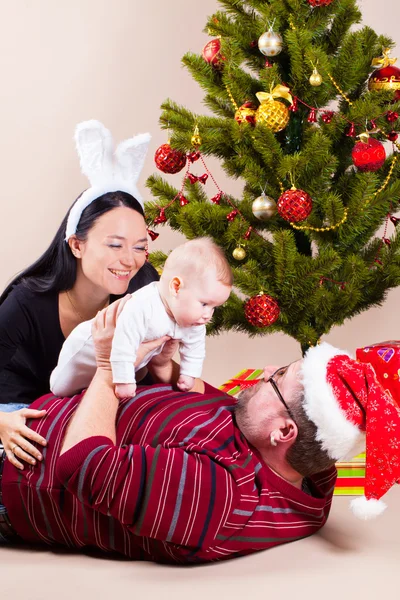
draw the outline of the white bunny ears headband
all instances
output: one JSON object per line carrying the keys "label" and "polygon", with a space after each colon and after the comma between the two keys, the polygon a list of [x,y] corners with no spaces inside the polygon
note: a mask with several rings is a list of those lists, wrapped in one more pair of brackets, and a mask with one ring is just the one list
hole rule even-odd
{"label": "white bunny ears headband", "polygon": [[114,153],[114,146],[111,134],[100,121],[90,120],[78,124],[75,131],[75,140],[81,166],[82,173],[88,177],[90,186],[79,198],[71,209],[66,226],[66,242],[75,233],[83,211],[93,200],[108,192],[122,191],[130,194],[137,199],[143,208],[143,201],[137,189],[136,184],[142,169],[151,137],[149,133],[141,134],[120,143]]}

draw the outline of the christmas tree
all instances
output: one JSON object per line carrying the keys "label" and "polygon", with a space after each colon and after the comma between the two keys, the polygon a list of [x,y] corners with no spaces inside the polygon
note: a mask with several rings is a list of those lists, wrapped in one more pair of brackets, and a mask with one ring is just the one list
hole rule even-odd
{"label": "christmas tree", "polygon": [[[154,199],[145,206],[150,227],[166,223],[190,239],[207,234],[224,248],[234,271],[235,289],[226,305],[216,312],[209,332],[234,329],[254,335],[282,331],[299,341],[303,351],[315,343],[334,326],[371,307],[382,303],[388,290],[400,284],[400,256],[395,213],[400,192],[397,127],[400,105],[400,72],[389,52],[394,42],[361,24],[361,13],[355,0],[218,0],[222,8],[209,18],[206,29],[212,38],[200,54],[187,53],[182,61],[205,92],[204,104],[214,115],[197,115],[169,99],[162,104],[161,125],[170,132],[170,139],[155,152],[156,166],[165,173],[179,173],[177,188],[155,174],[147,182]],[[206,163],[209,156],[217,157],[228,176],[244,181],[242,197],[233,197],[222,190]],[[152,263],[161,268],[166,256],[159,251],[151,255]]]}

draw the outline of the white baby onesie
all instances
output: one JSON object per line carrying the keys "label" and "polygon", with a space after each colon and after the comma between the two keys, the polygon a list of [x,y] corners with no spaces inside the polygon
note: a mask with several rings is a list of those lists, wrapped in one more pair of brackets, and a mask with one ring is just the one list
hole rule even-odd
{"label": "white baby onesie", "polygon": [[[135,383],[135,372],[145,366],[154,356],[162,351],[162,347],[158,348],[147,355],[140,365],[134,366],[137,350],[142,342],[156,339],[165,335],[181,340],[180,349],[180,374],[195,377],[200,377],[205,354],[205,343],[206,329],[205,325],[181,328],[167,313],[159,293],[157,282],[153,282],[134,293],[126,303],[117,320],[110,358],[114,383]],[[63,344],[57,365],[50,376],[50,387],[53,394],[61,397],[70,396],[87,388],[96,371],[95,351],[91,331],[93,320],[82,322],[74,329]]]}

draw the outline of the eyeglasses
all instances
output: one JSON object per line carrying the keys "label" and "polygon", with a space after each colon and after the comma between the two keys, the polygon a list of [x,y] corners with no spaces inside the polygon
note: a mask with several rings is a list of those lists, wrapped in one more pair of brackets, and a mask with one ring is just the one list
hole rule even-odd
{"label": "eyeglasses", "polygon": [[288,368],[288,366],[284,367],[281,367],[274,372],[266,381],[266,383],[270,383],[279,399],[284,406],[288,413],[290,417],[296,424],[297,425],[296,421],[288,405],[284,399],[280,391],[274,378],[277,374],[279,374],[283,375],[286,371]]}

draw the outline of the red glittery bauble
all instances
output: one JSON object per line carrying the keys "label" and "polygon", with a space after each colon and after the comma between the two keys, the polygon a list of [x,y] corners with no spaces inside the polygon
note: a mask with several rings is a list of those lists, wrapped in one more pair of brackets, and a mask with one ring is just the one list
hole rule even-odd
{"label": "red glittery bauble", "polygon": [[308,217],[312,210],[312,199],[308,193],[299,189],[292,188],[292,189],[285,191],[280,197],[277,203],[278,212],[282,218],[290,222],[297,222],[302,221]]}
{"label": "red glittery bauble", "polygon": [[309,4],[314,7],[324,6],[328,6],[333,0],[308,0]]}
{"label": "red glittery bauble", "polygon": [[219,37],[209,41],[204,47],[202,51],[202,56],[205,61],[210,64],[217,69],[221,69],[223,66],[223,62],[226,58],[221,55],[221,43]]}
{"label": "red glittery bauble", "polygon": [[180,171],[185,167],[186,163],[186,155],[178,150],[173,149],[169,144],[164,144],[156,150],[154,158],[156,166],[160,170],[165,173],[172,174],[178,173]]}
{"label": "red glittery bauble", "polygon": [[400,89],[400,69],[392,65],[388,65],[388,66],[375,70],[369,79],[368,84],[368,90],[396,90]]}
{"label": "red glittery bauble", "polygon": [[246,301],[244,309],[246,320],[252,325],[256,327],[266,327],[271,325],[278,319],[280,312],[279,306],[276,300],[267,294],[259,294],[259,295],[252,297]]}
{"label": "red glittery bauble", "polygon": [[352,157],[354,165],[361,171],[365,172],[370,171],[368,172],[377,171],[384,164],[386,157],[386,153],[382,143],[372,137],[369,137],[366,143],[360,141],[356,143],[352,151]]}

